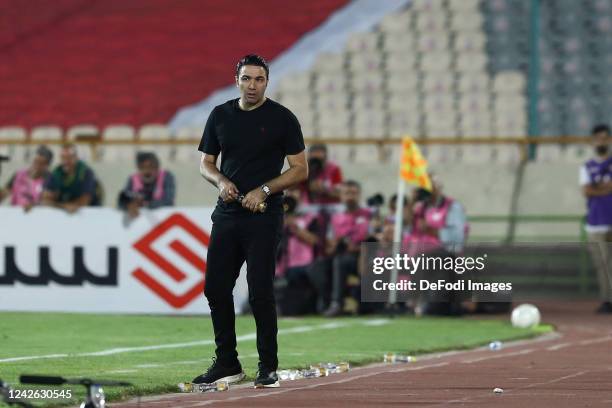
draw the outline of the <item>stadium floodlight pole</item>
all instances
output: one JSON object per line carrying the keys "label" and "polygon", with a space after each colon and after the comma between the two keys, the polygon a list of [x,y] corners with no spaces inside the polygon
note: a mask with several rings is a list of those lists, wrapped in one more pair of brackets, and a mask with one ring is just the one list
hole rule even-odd
{"label": "stadium floodlight pole", "polygon": [[[406,181],[398,174],[398,183],[394,226],[393,249],[393,254],[397,254],[401,251],[402,243],[403,213],[403,208]],[[388,301],[389,305],[394,306],[397,301],[397,294],[395,290],[390,290],[389,292]],[[398,278],[398,272],[397,265],[394,264],[394,266],[391,271],[390,279],[390,283],[396,283]]]}

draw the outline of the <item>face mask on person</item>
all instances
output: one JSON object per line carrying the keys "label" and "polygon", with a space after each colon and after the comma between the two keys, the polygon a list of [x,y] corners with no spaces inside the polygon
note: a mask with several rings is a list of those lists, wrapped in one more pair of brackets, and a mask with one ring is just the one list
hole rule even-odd
{"label": "face mask on person", "polygon": [[602,156],[604,156],[608,154],[608,145],[599,145],[595,147],[595,151],[597,155]]}

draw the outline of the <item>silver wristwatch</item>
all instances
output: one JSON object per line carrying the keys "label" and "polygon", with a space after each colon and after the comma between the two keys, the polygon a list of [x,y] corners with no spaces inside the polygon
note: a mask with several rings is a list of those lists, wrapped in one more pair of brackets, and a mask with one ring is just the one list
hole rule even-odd
{"label": "silver wristwatch", "polygon": [[261,186],[261,190],[267,195],[265,196],[270,196],[271,192],[270,187],[265,184]]}

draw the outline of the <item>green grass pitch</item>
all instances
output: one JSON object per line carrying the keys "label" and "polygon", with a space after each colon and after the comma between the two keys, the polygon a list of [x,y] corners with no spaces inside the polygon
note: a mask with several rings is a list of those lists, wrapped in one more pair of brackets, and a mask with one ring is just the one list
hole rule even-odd
{"label": "green grass pitch", "polygon": [[[177,383],[189,381],[208,367],[214,352],[212,324],[208,316],[186,317],[107,315],[48,313],[18,313],[0,312],[0,377],[17,389],[32,388],[49,389],[49,386],[25,386],[18,383],[19,374],[41,374],[131,381],[135,386],[127,389],[106,388],[107,400],[116,400],[132,396],[171,392],[178,392]],[[507,340],[531,337],[550,330],[550,326],[540,326],[533,329],[518,329],[511,326],[508,320],[398,317],[391,319],[379,316],[371,317],[328,319],[313,317],[296,319],[284,318],[279,320],[279,352],[280,368],[302,368],[314,363],[348,361],[354,365],[381,362],[384,352],[416,354],[443,350],[469,348],[485,344],[493,340]],[[255,342],[255,325],[252,316],[237,317],[238,352],[249,381],[254,378],[258,361]],[[36,406],[74,405],[77,399],[83,397],[84,391],[75,386],[69,386],[75,397],[71,400],[37,401]],[[32,359],[16,361],[1,361],[18,357],[36,357]],[[109,350],[113,351],[97,355],[86,354]],[[40,358],[49,355],[67,355],[58,357]]]}

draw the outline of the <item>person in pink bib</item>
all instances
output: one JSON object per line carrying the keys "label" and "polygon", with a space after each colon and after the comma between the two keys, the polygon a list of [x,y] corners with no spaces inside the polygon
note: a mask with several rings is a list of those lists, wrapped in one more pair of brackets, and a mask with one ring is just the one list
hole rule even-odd
{"label": "person in pink bib", "polygon": [[36,151],[34,159],[29,167],[16,171],[5,188],[0,190],[0,202],[9,196],[11,197],[10,205],[15,206],[19,206],[23,207],[25,211],[29,211],[33,206],[40,204],[45,182],[49,176],[49,170],[53,157],[52,151],[45,146],[39,146]]}
{"label": "person in pink bib", "polygon": [[160,168],[159,160],[155,154],[151,152],[142,152],[137,154],[136,161],[138,171],[129,177],[125,187],[121,192],[119,196],[118,203],[119,208],[123,209],[133,218],[138,217],[140,208],[146,208],[153,209],[161,207],[174,205],[176,191],[175,180],[173,174],[166,170]]}
{"label": "person in pink bib", "polygon": [[346,280],[349,275],[358,275],[358,262],[360,251],[360,244],[366,240],[370,233],[370,222],[372,218],[371,210],[360,206],[361,185],[353,180],[344,183],[341,189],[341,200],[345,207],[344,211],[332,215],[328,237],[328,242],[326,251],[332,260],[331,287],[331,302],[329,307],[323,314],[328,317],[339,316],[343,311],[343,302],[346,289]]}

